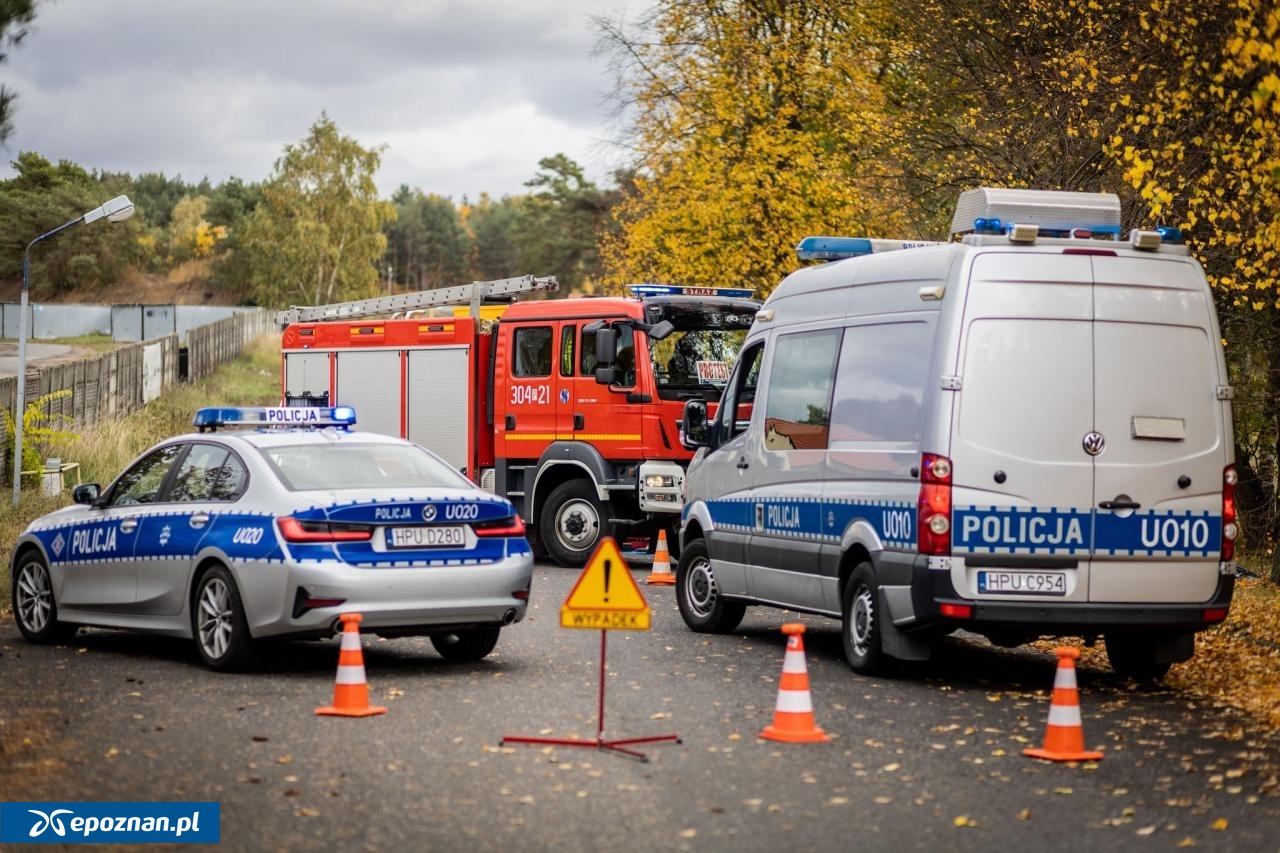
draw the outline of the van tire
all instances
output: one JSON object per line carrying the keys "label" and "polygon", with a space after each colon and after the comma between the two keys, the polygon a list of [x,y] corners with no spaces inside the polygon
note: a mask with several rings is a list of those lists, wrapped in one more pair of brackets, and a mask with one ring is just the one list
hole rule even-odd
{"label": "van tire", "polygon": [[598,499],[594,485],[587,480],[573,479],[560,484],[552,490],[545,503],[539,509],[539,532],[542,546],[557,563],[570,568],[583,567],[603,537],[610,534],[605,507]]}
{"label": "van tire", "polygon": [[728,599],[720,594],[704,540],[697,539],[687,544],[680,556],[676,573],[676,597],[679,610],[687,626],[695,632],[721,634],[732,632],[741,623],[747,607],[744,602]]}
{"label": "van tire", "polygon": [[881,632],[878,623],[878,584],[873,566],[865,560],[856,566],[845,586],[842,604],[842,636],[846,658],[854,671],[863,675],[874,675],[886,669],[886,657],[882,651]]}
{"label": "van tire", "polygon": [[1104,643],[1109,663],[1116,674],[1140,682],[1157,682],[1166,675],[1172,664],[1168,662],[1161,662],[1156,659],[1156,639],[1137,632],[1115,631],[1104,634]]}

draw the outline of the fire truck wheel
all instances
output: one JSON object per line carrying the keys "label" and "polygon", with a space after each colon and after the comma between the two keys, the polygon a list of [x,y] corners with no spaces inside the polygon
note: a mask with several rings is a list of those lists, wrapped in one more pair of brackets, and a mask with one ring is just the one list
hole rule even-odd
{"label": "fire truck wheel", "polygon": [[543,544],[552,558],[562,565],[575,568],[584,566],[603,535],[607,535],[607,524],[602,506],[596,495],[595,487],[585,480],[575,479],[561,484],[552,491],[540,511],[539,530]]}

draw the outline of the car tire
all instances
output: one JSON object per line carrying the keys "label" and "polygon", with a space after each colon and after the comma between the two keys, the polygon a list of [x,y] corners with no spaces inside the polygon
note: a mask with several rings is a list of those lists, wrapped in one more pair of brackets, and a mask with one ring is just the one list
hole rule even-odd
{"label": "car tire", "polygon": [[679,610],[684,621],[689,628],[700,633],[724,634],[736,629],[744,617],[747,606],[744,602],[725,598],[720,592],[704,540],[696,539],[686,545],[679,559],[676,572],[676,597]]}
{"label": "car tire", "polygon": [[542,545],[556,562],[566,567],[579,568],[585,565],[604,535],[608,535],[609,528],[604,506],[598,499],[595,488],[590,482],[582,479],[574,479],[561,484],[552,490],[546,502],[539,510],[539,532]]}
{"label": "car tire", "polygon": [[1140,682],[1157,682],[1165,676],[1171,667],[1171,663],[1157,661],[1155,654],[1156,643],[1154,638],[1135,632],[1107,632],[1104,636],[1104,643],[1109,663],[1116,674]]}
{"label": "car tire", "polygon": [[846,658],[851,668],[859,674],[871,675],[883,672],[887,666],[887,659],[882,650],[881,637],[878,621],[878,581],[871,563],[863,561],[856,566],[845,586],[842,604],[842,637]]}
{"label": "car tire", "polygon": [[432,635],[430,639],[437,652],[446,660],[452,663],[463,663],[479,661],[492,652],[498,641],[501,629],[497,627],[485,627]]}
{"label": "car tire", "polygon": [[11,603],[18,628],[27,641],[39,644],[49,644],[68,640],[75,635],[78,629],[77,625],[60,622],[57,617],[57,607],[50,571],[40,552],[32,550],[24,553],[16,563],[11,584]]}
{"label": "car tire", "polygon": [[251,668],[256,660],[256,646],[250,634],[242,602],[232,574],[224,565],[214,565],[200,576],[193,593],[191,611],[192,629],[200,657],[208,667],[218,671],[233,672]]}

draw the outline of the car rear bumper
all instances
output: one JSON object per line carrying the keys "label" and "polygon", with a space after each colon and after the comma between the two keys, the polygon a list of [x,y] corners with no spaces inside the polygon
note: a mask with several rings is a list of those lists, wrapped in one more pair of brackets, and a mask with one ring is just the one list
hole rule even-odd
{"label": "car rear bumper", "polygon": [[453,566],[356,568],[343,564],[317,563],[290,566],[284,574],[264,566],[240,573],[238,579],[249,618],[251,633],[256,637],[313,636],[330,634],[341,628],[338,620],[341,613],[361,613],[361,631],[391,635],[430,634],[452,629],[511,624],[522,620],[526,613],[533,568],[532,554],[523,554],[490,564]]}

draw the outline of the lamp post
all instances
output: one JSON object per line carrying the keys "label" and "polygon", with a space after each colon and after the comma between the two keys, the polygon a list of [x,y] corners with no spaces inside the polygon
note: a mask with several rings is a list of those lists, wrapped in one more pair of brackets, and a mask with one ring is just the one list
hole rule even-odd
{"label": "lamp post", "polygon": [[15,506],[20,502],[24,418],[25,412],[27,315],[29,282],[29,253],[35,244],[79,224],[88,224],[105,217],[109,222],[118,222],[129,218],[134,212],[134,205],[126,195],[120,195],[83,215],[34,238],[24,250],[22,284],[20,298],[17,389],[14,422],[15,435],[13,469],[13,494],[12,501]]}

